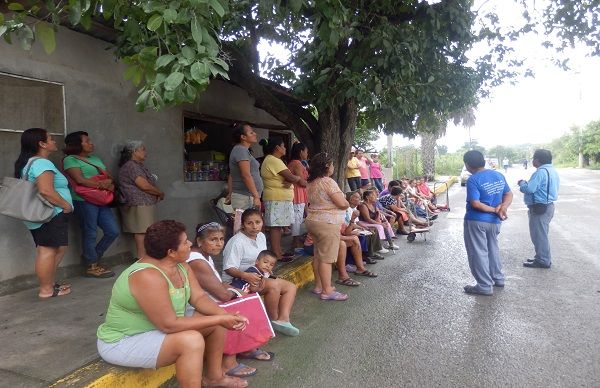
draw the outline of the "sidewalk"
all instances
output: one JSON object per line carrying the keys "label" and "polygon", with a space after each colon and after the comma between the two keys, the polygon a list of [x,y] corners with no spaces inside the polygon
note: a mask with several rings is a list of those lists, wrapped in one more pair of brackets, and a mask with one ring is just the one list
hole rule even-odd
{"label": "sidewalk", "polygon": [[[69,280],[73,287],[73,293],[67,296],[39,302],[36,289],[31,289],[0,297],[0,342],[3,356],[0,360],[0,387],[20,388],[56,386],[57,387],[157,387],[173,377],[175,373],[174,366],[162,368],[157,371],[115,367],[100,360],[96,348],[96,329],[103,322],[114,279],[92,279],[81,277],[76,277]],[[311,257],[304,256],[276,269],[276,275],[295,283],[298,287],[302,287],[313,280]],[[127,267],[123,265],[113,268],[118,274]],[[438,194],[445,189],[445,185],[436,185]],[[456,181],[455,177],[447,178],[448,186]]]}

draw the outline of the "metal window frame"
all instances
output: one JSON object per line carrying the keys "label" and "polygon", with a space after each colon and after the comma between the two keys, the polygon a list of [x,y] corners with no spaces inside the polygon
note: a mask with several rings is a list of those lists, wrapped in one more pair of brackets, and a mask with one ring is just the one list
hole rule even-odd
{"label": "metal window frame", "polygon": [[[62,100],[63,122],[63,133],[49,132],[50,134],[60,136],[66,136],[67,128],[66,115],[66,111],[65,88],[64,83],[52,81],[36,78],[15,74],[0,71],[0,76],[12,77],[29,81],[33,81],[38,82],[60,86],[61,90]],[[0,132],[19,133],[23,133],[25,130],[10,129],[4,128],[0,128]]]}

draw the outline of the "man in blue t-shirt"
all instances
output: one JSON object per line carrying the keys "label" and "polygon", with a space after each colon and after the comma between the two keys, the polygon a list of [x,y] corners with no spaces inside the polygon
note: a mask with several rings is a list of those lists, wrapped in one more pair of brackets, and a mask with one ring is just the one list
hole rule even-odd
{"label": "man in blue t-shirt", "polygon": [[471,272],[477,282],[474,286],[468,285],[464,287],[464,291],[469,294],[492,295],[492,286],[504,287],[504,277],[501,266],[497,236],[500,232],[501,221],[507,219],[507,208],[511,204],[513,196],[504,176],[500,173],[493,170],[485,169],[485,160],[482,153],[472,149],[464,154],[463,160],[468,171],[472,174],[467,181],[466,213],[464,220],[464,240]]}

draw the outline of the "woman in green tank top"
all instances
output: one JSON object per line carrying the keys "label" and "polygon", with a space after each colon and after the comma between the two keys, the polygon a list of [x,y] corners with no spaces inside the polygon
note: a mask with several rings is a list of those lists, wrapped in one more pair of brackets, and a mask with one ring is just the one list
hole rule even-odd
{"label": "woman in green tank top", "polygon": [[[213,301],[201,288],[186,261],[190,253],[191,244],[186,235],[184,225],[175,221],[158,221],[148,228],[144,243],[147,254],[124,271],[117,279],[113,288],[105,322],[98,329],[98,350],[104,360],[113,364],[132,367],[155,368],[176,364],[178,383],[183,387],[217,386],[232,387],[247,387],[247,381],[224,375],[221,367],[226,330],[244,330],[248,319],[238,314],[228,314]],[[185,307],[188,302],[197,311],[191,316],[186,316]],[[203,359],[206,359],[206,373],[202,379]]]}

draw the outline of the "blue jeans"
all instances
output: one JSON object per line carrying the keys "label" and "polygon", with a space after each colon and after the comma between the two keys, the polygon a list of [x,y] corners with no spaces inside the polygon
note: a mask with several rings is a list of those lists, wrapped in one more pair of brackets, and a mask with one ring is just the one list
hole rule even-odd
{"label": "blue jeans", "polygon": [[383,187],[382,178],[373,178],[373,181],[376,187],[379,192],[383,191],[384,188]]}
{"label": "blue jeans", "polygon": [[[83,257],[88,265],[97,263],[99,259],[120,234],[120,231],[115,217],[110,207],[106,206],[97,206],[84,201],[78,201],[74,201],[75,213],[80,221],[82,236]],[[103,230],[103,235],[100,241],[96,245],[97,227]]]}

